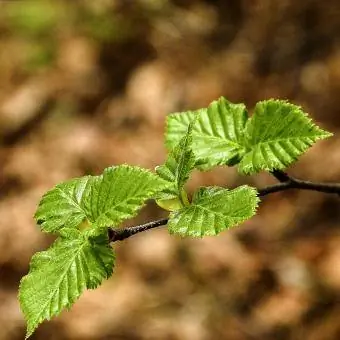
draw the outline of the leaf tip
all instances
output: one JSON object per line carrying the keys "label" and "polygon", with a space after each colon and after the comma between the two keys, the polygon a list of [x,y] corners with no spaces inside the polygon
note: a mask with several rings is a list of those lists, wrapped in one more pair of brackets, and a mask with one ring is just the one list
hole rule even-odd
{"label": "leaf tip", "polygon": [[31,327],[27,326],[26,334],[25,336],[25,340],[26,340],[32,336],[37,326],[33,327]]}

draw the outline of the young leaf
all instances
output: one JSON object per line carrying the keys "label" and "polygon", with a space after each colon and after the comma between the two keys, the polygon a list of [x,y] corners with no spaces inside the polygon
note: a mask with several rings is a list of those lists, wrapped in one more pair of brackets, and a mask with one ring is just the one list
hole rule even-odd
{"label": "young leaf", "polygon": [[245,140],[246,152],[239,164],[239,171],[245,174],[250,174],[265,170],[270,171],[276,169],[284,169],[291,164],[302,154],[319,139],[323,139],[332,135],[332,134],[319,128],[311,120],[299,107],[282,100],[268,100],[257,103],[254,114],[248,121],[246,127]]}
{"label": "young leaf", "polygon": [[190,124],[185,135],[170,153],[164,165],[156,167],[156,173],[163,179],[169,182],[170,186],[166,189],[158,196],[157,203],[162,207],[170,210],[177,209],[183,205],[188,204],[186,194],[183,189],[184,184],[188,180],[190,173],[194,167],[195,163],[195,157],[191,148],[192,146],[192,125]]}
{"label": "young leaf", "polygon": [[247,119],[247,112],[244,104],[234,104],[221,97],[220,99],[211,103],[207,109],[202,109],[195,111],[191,111],[169,115],[167,119],[167,126],[166,143],[169,148],[173,147],[183,136],[189,124],[197,117],[197,119],[193,124],[192,136],[193,140],[193,149],[196,159],[196,167],[202,170],[207,170],[217,165],[233,165],[239,161],[244,152],[243,142],[244,130]]}
{"label": "young leaf", "polygon": [[21,281],[19,291],[19,298],[22,310],[27,321],[27,338],[31,335],[39,324],[44,320],[48,320],[54,316],[58,315],[64,308],[70,308],[72,304],[76,301],[84,290],[96,288],[103,280],[111,276],[113,270],[114,260],[114,255],[110,246],[109,247],[108,239],[102,236],[94,240],[85,239],[78,231],[78,235],[68,239],[59,238],[50,249],[36,254],[33,256],[30,267],[30,271]]}
{"label": "young leaf", "polygon": [[[157,205],[164,209],[168,211],[175,211],[181,209],[183,206],[183,204],[180,198],[179,197],[176,197],[168,199],[160,198],[156,199],[156,201]],[[165,197],[168,194],[164,193]]]}
{"label": "young leaf", "polygon": [[59,184],[54,188],[46,193],[41,200],[34,216],[38,224],[40,224],[42,229],[47,232],[54,232],[66,227],[71,229],[79,226],[82,221],[86,218],[86,210],[83,208],[84,194],[88,189],[93,181],[93,176],[85,176],[87,177],[78,178]]}
{"label": "young leaf", "polygon": [[242,186],[233,190],[229,190],[217,187],[200,188],[195,194],[191,205],[180,210],[170,214],[168,225],[170,233],[174,233],[183,236],[199,237],[216,235],[221,232],[227,229],[237,225],[250,218],[255,214],[259,199],[257,196],[257,191],[253,188],[246,186]]}
{"label": "young leaf", "polygon": [[169,184],[158,176],[144,169],[134,166],[123,165],[105,169],[103,175],[97,176],[89,176],[60,184],[45,194],[39,205],[35,217],[38,223],[44,231],[51,232],[59,232],[64,228],[78,228],[82,222],[86,221],[93,230],[117,225],[125,219],[133,217],[144,204],[146,200],[151,198],[166,188]]}
{"label": "young leaf", "polygon": [[200,114],[206,110],[205,108],[194,111],[189,111],[169,114],[166,119],[166,135],[165,144],[167,149],[171,151],[175,147],[176,147],[183,137],[187,134],[189,126]]}

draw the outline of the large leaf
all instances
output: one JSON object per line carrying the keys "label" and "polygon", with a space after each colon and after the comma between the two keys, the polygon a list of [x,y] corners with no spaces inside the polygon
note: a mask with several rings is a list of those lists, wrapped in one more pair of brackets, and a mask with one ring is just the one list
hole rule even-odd
{"label": "large leaf", "polygon": [[217,187],[200,188],[195,194],[191,205],[180,210],[171,213],[168,226],[170,232],[184,236],[198,237],[215,235],[227,229],[237,225],[250,218],[255,214],[259,200],[257,196],[257,191],[253,188],[246,186],[242,186],[233,190],[229,190]]}
{"label": "large leaf", "polygon": [[192,124],[190,124],[185,135],[175,147],[171,151],[164,165],[156,167],[156,172],[160,177],[168,182],[170,186],[163,191],[158,197],[157,203],[163,208],[171,210],[175,210],[181,206],[188,203],[187,201],[186,194],[183,189],[184,185],[189,178],[190,173],[194,167],[195,163],[195,157],[192,148]]}
{"label": "large leaf", "polygon": [[185,134],[189,124],[196,118],[193,127],[192,135],[193,141],[193,151],[197,159],[196,166],[202,170],[206,170],[218,165],[232,165],[238,162],[244,153],[244,144],[243,142],[244,130],[247,118],[247,113],[244,104],[234,104],[221,97],[220,99],[211,103],[207,109],[202,109],[195,111],[191,111],[169,115],[167,119],[167,126],[166,143],[169,149],[173,148]]}
{"label": "large leaf", "polygon": [[89,240],[74,232],[72,237],[68,239],[59,238],[52,247],[46,251],[40,252],[33,256],[30,267],[30,272],[21,281],[19,293],[19,298],[22,310],[27,321],[27,333],[26,338],[30,336],[41,322],[59,314],[65,308],[69,308],[79,297],[84,290],[96,288],[101,282],[112,274],[114,262],[114,255],[107,239],[103,236],[99,239]]}
{"label": "large leaf", "polygon": [[276,169],[284,169],[291,164],[302,154],[319,139],[325,139],[333,134],[321,129],[313,123],[309,117],[297,106],[281,100],[268,100],[257,103],[254,114],[248,121],[246,126],[245,145],[247,151],[239,165],[239,171],[246,174],[250,174],[265,170],[270,171]]}
{"label": "large leaf", "polygon": [[35,216],[38,223],[44,231],[53,232],[57,232],[64,228],[76,228],[84,221],[90,224],[92,229],[105,228],[111,226],[115,226],[125,219],[133,217],[144,204],[146,200],[151,198],[166,188],[169,184],[158,176],[144,169],[133,166],[122,165],[122,166],[107,168],[101,176],[89,176],[73,180],[58,185],[53,189],[46,193],[40,203]]}

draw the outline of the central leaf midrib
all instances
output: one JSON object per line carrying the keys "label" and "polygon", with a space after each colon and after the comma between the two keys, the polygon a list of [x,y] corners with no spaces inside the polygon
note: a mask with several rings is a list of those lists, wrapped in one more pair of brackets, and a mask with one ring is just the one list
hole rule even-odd
{"label": "central leaf midrib", "polygon": [[230,139],[223,137],[205,134],[203,133],[199,133],[196,131],[194,131],[193,134],[193,138],[201,139],[205,139],[216,140],[220,142],[223,141],[223,142],[227,142],[232,145],[238,148],[242,148],[243,146],[243,145]]}
{"label": "central leaf midrib", "polygon": [[[224,218],[232,218],[235,216],[230,216],[226,214],[225,214],[222,212],[218,212],[211,210],[210,209],[198,204],[193,204],[192,207],[195,208],[200,208],[211,213],[215,215],[219,215],[223,217]],[[238,216],[236,216],[236,218],[241,218]]]}
{"label": "central leaf midrib", "polygon": [[182,173],[184,168],[186,164],[186,160],[187,158],[189,163],[191,160],[192,155],[192,151],[188,148],[188,144],[190,143],[188,131],[184,141],[184,150],[181,152],[180,157],[175,170],[175,176],[176,186],[178,191],[178,195],[180,195],[180,194],[182,187],[180,180],[183,174]]}

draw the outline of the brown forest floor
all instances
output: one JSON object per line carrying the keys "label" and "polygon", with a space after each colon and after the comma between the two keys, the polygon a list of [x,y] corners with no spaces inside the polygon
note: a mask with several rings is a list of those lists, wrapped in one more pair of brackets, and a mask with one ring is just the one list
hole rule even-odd
{"label": "brown forest floor", "polygon": [[[0,339],[23,339],[25,326],[17,300],[17,291],[20,278],[27,273],[30,258],[34,252],[45,248],[53,241],[37,229],[32,218],[41,194],[59,182],[86,174],[97,174],[112,164],[128,163],[153,168],[164,160],[165,152],[163,145],[164,120],[167,113],[202,107],[222,95],[234,102],[245,102],[250,109],[259,100],[273,97],[286,98],[302,106],[322,126],[336,134],[332,139],[318,143],[289,170],[292,175],[311,180],[340,182],[340,2],[336,0],[323,1],[217,0],[130,1],[126,0],[68,1],[0,1],[0,335]],[[31,339],[204,340],[333,340],[340,339],[340,221],[339,198],[324,194],[292,191],[266,197],[256,217],[234,230],[223,233],[218,237],[199,240],[181,239],[169,236],[165,228],[147,232],[115,245],[118,256],[115,274],[99,290],[86,292],[70,311],[41,326]],[[189,184],[189,191],[200,185],[221,185],[231,187],[244,183],[262,187],[275,181],[265,174],[247,178],[239,176],[234,169],[221,168],[208,173],[196,173]],[[164,215],[151,205],[133,223],[149,221]]]}

